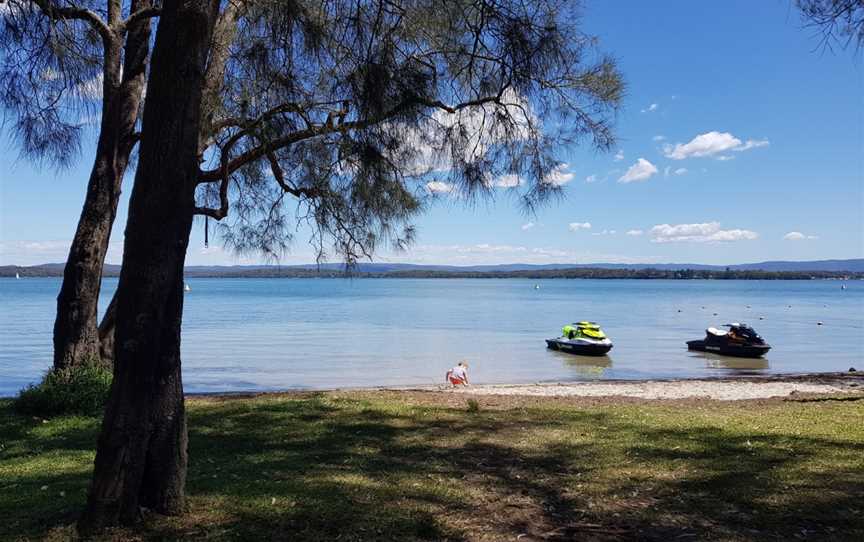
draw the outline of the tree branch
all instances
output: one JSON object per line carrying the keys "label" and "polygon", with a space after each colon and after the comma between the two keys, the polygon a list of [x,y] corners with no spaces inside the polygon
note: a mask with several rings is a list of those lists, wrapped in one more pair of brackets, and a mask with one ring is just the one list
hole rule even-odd
{"label": "tree branch", "polygon": [[33,0],[33,3],[37,5],[44,14],[50,18],[54,19],[81,20],[87,23],[100,34],[104,41],[110,41],[115,38],[115,34],[107,24],[93,11],[85,8],[69,7],[64,7],[58,6],[49,0]]}
{"label": "tree branch", "polygon": [[[404,101],[389,111],[379,116],[360,121],[352,121],[335,124],[331,122],[320,125],[311,125],[302,130],[296,131],[263,144],[247,151],[228,163],[227,170],[229,175],[244,165],[297,142],[314,137],[336,133],[345,133],[352,130],[366,128],[384,121],[397,115],[408,107],[418,104],[440,109],[452,114],[468,107],[482,105],[488,103],[500,103],[504,88],[497,95],[484,97],[450,106],[438,100],[429,100],[417,97]],[[200,172],[198,183],[214,182],[221,180],[223,171],[219,168]],[[290,110],[298,106],[292,103],[279,106],[270,110],[250,124],[250,128],[256,125],[275,112]],[[233,145],[239,137],[247,134],[249,128],[233,136],[229,144]]]}
{"label": "tree branch", "polygon": [[228,183],[230,178],[227,174],[223,179],[219,190],[220,205],[219,209],[215,209],[206,207],[195,207],[192,214],[201,215],[205,215],[213,218],[218,221],[221,220],[227,216],[229,208],[228,191]]}
{"label": "tree branch", "polygon": [[284,173],[276,157],[272,152],[267,152],[267,158],[270,164],[274,177],[282,190],[298,198],[304,197],[313,198],[317,197],[321,194],[319,190],[312,188],[301,188],[289,186],[285,180]]}
{"label": "tree branch", "polygon": [[125,32],[135,22],[149,18],[157,17],[161,16],[162,9],[159,7],[146,7],[148,8],[143,8],[129,15],[125,20],[121,22],[118,28],[118,33],[121,34]]}

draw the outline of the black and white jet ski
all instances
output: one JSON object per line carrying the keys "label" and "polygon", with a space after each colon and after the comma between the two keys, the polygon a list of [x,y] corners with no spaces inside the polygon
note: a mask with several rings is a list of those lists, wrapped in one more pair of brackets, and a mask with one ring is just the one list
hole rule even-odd
{"label": "black and white jet ski", "polygon": [[760,357],[772,349],[753,328],[745,324],[737,323],[723,325],[727,330],[710,327],[706,330],[705,339],[686,342],[689,350],[708,352],[731,356],[754,358]]}
{"label": "black and white jet ski", "polygon": [[572,354],[602,356],[612,349],[613,345],[599,326],[595,322],[582,321],[573,324],[565,325],[562,330],[562,337],[546,339],[547,347],[553,350],[558,350]]}

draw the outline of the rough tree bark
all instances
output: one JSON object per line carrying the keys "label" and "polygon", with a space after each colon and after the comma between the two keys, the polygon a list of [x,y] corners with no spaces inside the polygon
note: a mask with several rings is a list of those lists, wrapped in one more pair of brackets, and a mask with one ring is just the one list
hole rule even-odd
{"label": "rough tree bark", "polygon": [[[121,35],[115,33],[112,39],[104,38],[103,101],[96,155],[89,179],[84,205],[66,263],[60,292],[57,298],[57,313],[54,326],[54,368],[61,369],[91,360],[100,359],[97,309],[103,266],[117,209],[123,177],[132,151],[137,140],[135,129],[144,86],[147,60],[150,44],[150,18],[142,18],[130,26],[126,35],[125,51]],[[132,13],[152,6],[151,0],[135,0],[131,5]],[[120,14],[119,9],[109,10],[109,25],[117,26]]]}
{"label": "rough tree bark", "polygon": [[122,269],[118,286],[114,379],[101,430],[87,506],[78,526],[86,533],[105,526],[136,521],[142,506],[161,513],[176,514],[184,510],[187,457],[187,435],[181,374],[180,333],[183,303],[183,267],[193,218],[195,189],[199,167],[197,156],[203,80],[210,40],[220,0],[166,0],[157,32],[144,110],[139,159],[127,222]]}
{"label": "rough tree bark", "polygon": [[[245,0],[239,0],[228,3],[220,14],[214,28],[202,95],[202,113],[199,143],[199,154],[203,153],[214,133],[214,125],[220,109],[220,99],[231,45],[237,33],[237,22],[245,11],[247,3]],[[100,357],[106,364],[114,361],[114,336],[116,324],[116,291],[98,328]]]}

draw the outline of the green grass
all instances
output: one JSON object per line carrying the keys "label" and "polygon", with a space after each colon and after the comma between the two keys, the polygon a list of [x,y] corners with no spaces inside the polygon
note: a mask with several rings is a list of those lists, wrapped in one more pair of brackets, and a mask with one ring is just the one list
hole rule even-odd
{"label": "green grass", "polygon": [[97,361],[90,361],[61,370],[51,369],[38,384],[28,386],[20,391],[18,397],[13,400],[12,407],[18,412],[24,415],[51,417],[59,414],[72,413],[84,415],[92,415],[102,411],[109,395],[112,378],[111,368],[103,366]]}
{"label": "green grass", "polygon": [[[479,398],[477,407],[443,398],[387,393],[329,394],[226,400],[190,399],[189,513],[179,518],[147,517],[139,528],[106,534],[110,539],[321,540],[502,540],[605,540],[628,539],[665,540],[864,540],[864,400],[587,404],[558,402],[527,407]],[[14,414],[6,401],[0,409],[0,539],[66,539],[84,502],[99,421],[90,417],[66,417],[44,421]]]}

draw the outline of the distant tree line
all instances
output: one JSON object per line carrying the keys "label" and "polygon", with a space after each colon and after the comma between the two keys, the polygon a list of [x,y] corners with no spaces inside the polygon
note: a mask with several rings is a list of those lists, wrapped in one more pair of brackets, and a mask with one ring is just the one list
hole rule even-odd
{"label": "distant tree line", "polygon": [[829,279],[864,279],[864,273],[855,273],[787,271],[735,270],[704,270],[682,269],[678,270],[644,269],[571,268],[565,269],[494,272],[409,271],[400,271],[378,274],[369,274],[370,277],[391,278],[475,278],[498,279],[516,278],[529,279],[675,279],[679,280],[698,279],[737,280],[806,280]]}
{"label": "distant tree line", "polygon": [[[354,272],[328,268],[309,268],[269,266],[258,268],[223,268],[217,267],[187,268],[184,275],[188,278],[356,278],[423,278],[534,279],[665,279],[686,280],[690,279],[731,280],[859,280],[864,279],[863,272],[808,271],[720,270],[679,269],[675,270],[658,269],[590,268],[572,268],[508,271],[472,271],[426,270],[421,269],[380,272]],[[0,277],[12,277],[17,273],[24,277],[63,277],[63,268],[59,264],[28,267],[0,266]],[[119,266],[106,266],[102,276],[119,277]]]}

